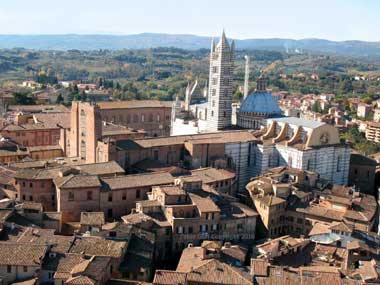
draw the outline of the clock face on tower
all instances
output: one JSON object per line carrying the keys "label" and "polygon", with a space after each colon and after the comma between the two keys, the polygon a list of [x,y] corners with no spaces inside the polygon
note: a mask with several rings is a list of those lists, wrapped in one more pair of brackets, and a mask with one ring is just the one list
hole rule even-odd
{"label": "clock face on tower", "polygon": [[320,137],[320,143],[323,144],[328,144],[329,142],[329,134],[327,133],[323,133]]}

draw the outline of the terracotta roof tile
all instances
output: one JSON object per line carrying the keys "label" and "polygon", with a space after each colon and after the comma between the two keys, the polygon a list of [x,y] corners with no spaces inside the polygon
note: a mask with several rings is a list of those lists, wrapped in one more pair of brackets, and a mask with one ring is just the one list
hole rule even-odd
{"label": "terracotta roof tile", "polygon": [[168,101],[148,100],[132,100],[128,101],[124,101],[104,102],[97,102],[97,104],[102,110],[107,109],[112,109],[141,108],[171,108],[172,106],[172,102]]}
{"label": "terracotta roof tile", "polygon": [[80,224],[83,225],[87,225],[91,226],[98,225],[104,225],[105,223],[105,221],[104,212],[81,212]]}
{"label": "terracotta roof tile", "polygon": [[113,190],[116,189],[124,189],[131,188],[146,187],[160,185],[170,184],[174,183],[174,177],[170,173],[162,172],[157,172],[155,173],[151,173],[131,175],[126,175],[114,177],[106,177],[102,179],[107,189]]}
{"label": "terracotta roof tile", "polygon": [[70,253],[81,253],[86,255],[90,255],[107,256],[115,258],[120,258],[124,251],[126,246],[126,242],[122,242],[109,240],[106,240],[102,238],[92,237],[77,237],[72,245],[70,249]]}
{"label": "terracotta roof tile", "polygon": [[0,265],[25,266],[36,266],[42,264],[42,260],[46,253],[47,247],[46,245],[38,245],[26,243],[2,242],[0,242]]}
{"label": "terracotta roof tile", "polygon": [[203,169],[199,169],[193,170],[191,171],[192,175],[195,175],[201,179],[203,183],[207,183],[206,184],[224,180],[231,179],[235,178],[235,173],[228,171],[229,170],[210,168],[201,168]]}
{"label": "terracotta roof tile", "polygon": [[157,270],[154,277],[153,284],[158,285],[183,285],[187,284],[186,281],[186,276],[187,274],[183,272],[170,271],[166,270]]}

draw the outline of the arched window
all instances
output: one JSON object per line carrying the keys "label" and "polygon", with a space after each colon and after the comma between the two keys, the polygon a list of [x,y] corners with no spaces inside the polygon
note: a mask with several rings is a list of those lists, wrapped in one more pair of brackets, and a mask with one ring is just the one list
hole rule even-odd
{"label": "arched window", "polygon": [[149,114],[149,122],[153,122],[153,114]]}
{"label": "arched window", "polygon": [[134,123],[138,123],[138,116],[136,113],[133,117],[133,121]]}
{"label": "arched window", "polygon": [[160,116],[161,115],[157,114],[157,122],[160,122]]}
{"label": "arched window", "polygon": [[143,113],[141,116],[141,122],[145,122],[145,115]]}

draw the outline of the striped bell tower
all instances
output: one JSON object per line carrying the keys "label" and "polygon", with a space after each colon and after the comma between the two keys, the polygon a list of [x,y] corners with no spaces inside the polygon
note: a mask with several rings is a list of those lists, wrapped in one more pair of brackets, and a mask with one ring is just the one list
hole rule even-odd
{"label": "striped bell tower", "polygon": [[207,132],[213,132],[224,129],[231,126],[232,106],[232,94],[233,90],[232,79],[234,63],[234,48],[235,50],[234,42],[229,43],[223,30],[222,36],[216,47],[213,40],[211,46],[210,60],[209,81],[208,103],[207,112]]}

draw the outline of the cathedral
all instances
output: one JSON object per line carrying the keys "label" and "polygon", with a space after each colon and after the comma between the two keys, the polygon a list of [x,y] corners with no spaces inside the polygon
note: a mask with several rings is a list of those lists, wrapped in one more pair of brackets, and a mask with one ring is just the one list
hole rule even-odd
{"label": "cathedral", "polygon": [[267,87],[268,80],[263,73],[258,80],[256,90],[249,94],[248,84],[249,74],[249,58],[246,56],[246,71],[243,100],[237,104],[235,126],[232,125],[232,100],[233,84],[232,79],[234,64],[234,42],[229,43],[224,32],[217,44],[211,43],[210,64],[208,87],[201,88],[197,80],[194,84],[189,84],[186,90],[186,98],[184,104],[177,98],[172,109],[171,136],[205,133],[213,133],[230,129],[242,129],[253,130],[256,137],[255,141],[251,142],[245,151],[241,150],[242,145],[231,145],[230,153],[244,153],[245,158],[250,158],[246,161],[239,157],[239,172],[247,174],[240,185],[248,182],[250,177],[256,176],[273,167],[288,165],[299,169],[317,171],[320,175],[336,184],[345,185],[348,181],[350,150],[348,145],[340,143],[338,130],[334,127],[327,124],[296,118],[283,116],[275,98]]}
{"label": "cathedral", "polygon": [[260,129],[266,126],[266,121],[271,118],[282,117],[281,111],[277,103],[276,99],[272,96],[271,92],[267,90],[267,78],[263,75],[258,79],[256,91],[249,95],[244,98],[236,115],[237,117],[237,125],[240,127],[250,129]]}
{"label": "cathedral", "polygon": [[189,85],[186,91],[185,106],[181,106],[181,102],[177,99],[173,107],[171,135],[195,134],[200,133],[220,131],[231,127],[233,83],[232,79],[234,64],[234,42],[229,43],[223,30],[222,35],[217,45],[212,41],[211,46],[208,91],[204,93],[203,101],[198,95],[197,88],[198,82],[196,81],[193,86]]}
{"label": "cathedral", "polygon": [[[233,41],[229,43],[223,31],[221,38],[216,46],[213,40],[211,44],[208,87],[206,86],[202,89],[199,85],[198,80],[187,86],[186,91],[184,104],[177,99],[173,106],[171,135],[197,134],[198,133],[215,132],[232,128],[232,101],[233,83],[232,78],[234,66],[234,54],[235,46]],[[260,129],[266,126],[266,121],[271,118],[282,117],[281,112],[276,100],[267,88],[267,78],[263,75],[258,79],[256,91],[248,95],[249,65],[249,58],[246,56],[246,73],[244,87],[245,96],[236,112],[236,127],[247,129]]]}

